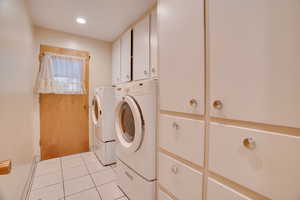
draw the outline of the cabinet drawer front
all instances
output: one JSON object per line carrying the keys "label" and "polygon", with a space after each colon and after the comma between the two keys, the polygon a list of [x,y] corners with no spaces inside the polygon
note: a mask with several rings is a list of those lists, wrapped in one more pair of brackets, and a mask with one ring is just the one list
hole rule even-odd
{"label": "cabinet drawer front", "polygon": [[199,172],[165,155],[160,153],[159,156],[159,183],[167,190],[173,194],[179,199],[198,200],[202,200],[202,173]]}
{"label": "cabinet drawer front", "polygon": [[247,200],[253,200],[249,198],[226,186],[210,178],[208,179],[207,194],[207,200]]}
{"label": "cabinet drawer front", "polygon": [[209,150],[209,169],[214,172],[234,181],[248,188],[274,200],[283,200],[281,199],[298,200],[300,197],[300,175],[299,171],[300,167],[300,159],[299,155],[300,149],[300,137],[290,136],[258,130],[211,123],[210,127]]}
{"label": "cabinet drawer front", "polygon": [[167,194],[160,190],[158,192],[158,200],[174,200],[172,198],[167,195]]}
{"label": "cabinet drawer front", "polygon": [[121,161],[117,159],[117,164],[116,171],[118,179],[117,178],[117,183],[124,192],[128,197],[131,200],[142,200],[146,195],[149,199],[153,200],[155,199],[156,189],[155,184],[156,186],[156,182],[154,181],[148,182],[150,181],[146,181],[140,176],[128,167]]}
{"label": "cabinet drawer front", "polygon": [[190,119],[181,117],[176,117],[168,115],[162,114],[160,116],[160,132],[159,137],[160,147],[183,158],[200,166],[203,166],[204,154],[204,122],[199,120]]}

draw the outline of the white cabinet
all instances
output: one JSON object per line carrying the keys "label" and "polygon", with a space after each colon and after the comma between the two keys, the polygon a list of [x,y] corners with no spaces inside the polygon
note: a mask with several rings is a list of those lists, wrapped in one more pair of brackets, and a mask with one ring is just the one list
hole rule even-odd
{"label": "white cabinet", "polygon": [[158,26],[159,48],[159,67],[160,89],[160,101],[161,109],[165,110],[188,113],[204,115],[204,66],[205,62],[204,49],[204,5],[203,0],[190,0],[186,1],[180,0],[160,0],[158,14]]}
{"label": "white cabinet", "polygon": [[121,82],[126,82],[131,81],[131,30],[130,28],[121,38]]}
{"label": "white cabinet", "polygon": [[112,84],[115,85],[119,83],[120,83],[121,79],[121,60],[120,47],[120,40],[118,40],[114,42],[112,46]]}
{"label": "white cabinet", "polygon": [[189,200],[202,200],[202,181],[203,177],[202,173],[193,169],[186,165],[175,160],[174,159],[163,154],[159,154],[159,182],[166,190],[170,192],[178,198],[176,199]]}
{"label": "white cabinet", "polygon": [[244,195],[220,183],[213,179],[209,178],[208,180],[207,193],[207,200],[252,200]]}
{"label": "white cabinet", "polygon": [[209,170],[248,188],[273,200],[299,200],[300,194],[300,175],[299,171],[300,167],[300,159],[299,155],[300,149],[300,137],[286,135],[264,131],[219,124],[211,122],[209,130]]}
{"label": "white cabinet", "polygon": [[117,165],[115,169],[115,171],[117,175],[117,184],[122,190],[130,200],[142,200],[146,197],[149,199],[155,199],[156,189],[155,184],[157,183],[154,181],[145,181],[144,177],[141,176],[126,165],[121,161],[117,159]]}
{"label": "white cabinet", "polygon": [[162,114],[160,116],[160,126],[159,143],[161,147],[170,152],[179,156],[184,159],[203,167],[204,155],[204,122],[199,120],[192,119]]}
{"label": "white cabinet", "polygon": [[155,9],[151,12],[150,19],[150,68],[151,78],[155,78],[158,77],[158,41],[157,22],[157,9]]}
{"label": "white cabinet", "polygon": [[150,24],[150,17],[148,16],[142,20],[138,23],[137,23],[133,29],[133,80],[140,80],[145,79],[150,77]]}
{"label": "white cabinet", "polygon": [[300,10],[299,1],[293,0],[279,0],[275,1],[267,0],[253,0],[249,1],[231,0],[224,1],[214,0],[210,0],[208,5],[209,33],[209,53],[210,83],[211,105],[215,100],[220,100],[224,106],[220,110],[212,108],[212,116],[232,119],[287,126],[300,128],[300,94],[299,89],[300,81],[299,77],[300,71],[300,28],[299,24],[300,14]]}

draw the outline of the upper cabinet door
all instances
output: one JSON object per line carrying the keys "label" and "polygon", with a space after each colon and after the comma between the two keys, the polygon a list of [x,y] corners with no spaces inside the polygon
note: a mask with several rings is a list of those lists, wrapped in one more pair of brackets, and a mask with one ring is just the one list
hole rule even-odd
{"label": "upper cabinet door", "polygon": [[158,42],[157,23],[157,9],[156,9],[152,11],[150,21],[150,69],[151,77],[154,78],[158,76]]}
{"label": "upper cabinet door", "polygon": [[209,10],[209,43],[210,91],[211,115],[217,117],[271,124],[300,128],[300,91],[299,93],[300,80],[299,76],[300,72],[300,28],[299,24],[300,14],[300,6],[299,1],[293,0],[253,0],[249,1],[231,0],[222,1],[216,0],[209,0]]}
{"label": "upper cabinet door", "polygon": [[150,17],[148,16],[134,26],[133,43],[133,80],[138,80],[145,79],[150,77],[150,68],[149,64],[150,60],[149,61],[150,53]]}
{"label": "upper cabinet door", "polygon": [[131,30],[130,28],[121,38],[121,82],[127,82],[132,80],[131,75]]}
{"label": "upper cabinet door", "polygon": [[112,84],[115,85],[119,83],[120,83],[121,79],[120,77],[121,73],[121,65],[120,44],[120,40],[118,40],[114,42],[112,48]]}
{"label": "upper cabinet door", "polygon": [[180,0],[160,0],[158,11],[158,25],[159,47],[159,67],[160,89],[160,101],[161,109],[165,110],[204,115],[204,65],[205,61],[204,50],[204,4],[203,0],[190,0],[186,1]]}

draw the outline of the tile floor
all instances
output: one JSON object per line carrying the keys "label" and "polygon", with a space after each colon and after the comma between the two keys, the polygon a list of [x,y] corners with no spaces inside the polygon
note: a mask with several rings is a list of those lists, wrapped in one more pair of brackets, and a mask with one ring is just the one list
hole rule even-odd
{"label": "tile floor", "polygon": [[92,152],[78,154],[57,158],[39,162],[35,172],[29,200],[117,200],[128,200],[116,185],[116,174],[112,167],[103,167]]}

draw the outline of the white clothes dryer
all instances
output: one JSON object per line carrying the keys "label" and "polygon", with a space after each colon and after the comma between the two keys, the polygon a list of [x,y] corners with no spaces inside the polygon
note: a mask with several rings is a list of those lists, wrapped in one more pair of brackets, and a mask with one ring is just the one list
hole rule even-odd
{"label": "white clothes dryer", "polygon": [[147,80],[144,81],[129,83],[120,87],[116,88],[116,103],[115,126],[118,141],[116,153],[118,161],[117,171],[119,184],[120,187],[131,200],[138,200],[142,199],[147,200],[155,200],[156,165],[156,135],[157,105],[157,80]]}
{"label": "white clothes dryer", "polygon": [[108,165],[112,164],[116,162],[115,154],[116,136],[114,126],[114,121],[115,93],[113,87],[101,87],[95,89],[94,97],[92,103],[92,119],[94,126],[94,151],[97,156],[103,165]]}

